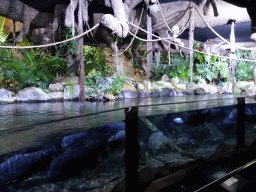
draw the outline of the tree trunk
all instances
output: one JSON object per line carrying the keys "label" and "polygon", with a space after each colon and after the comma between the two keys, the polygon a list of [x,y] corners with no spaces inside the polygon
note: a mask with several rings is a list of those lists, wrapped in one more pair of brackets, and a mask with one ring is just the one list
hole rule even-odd
{"label": "tree trunk", "polygon": [[230,62],[230,70],[231,74],[232,90],[232,94],[236,93],[235,92],[235,76],[236,66],[236,62],[235,57],[236,59],[235,50],[235,35],[234,26],[234,22],[232,22],[230,37],[231,47],[230,57],[234,59],[231,59]]}
{"label": "tree trunk", "polygon": [[[147,74],[147,82],[149,85],[150,71],[150,67],[153,56],[152,47],[152,42],[148,41],[147,44],[147,72],[146,70]],[[147,30],[149,33],[148,32],[147,35],[147,40],[152,40],[152,35],[150,34],[148,34],[153,32],[152,31],[152,22],[151,18],[147,13]]]}
{"label": "tree trunk", "polygon": [[123,1],[121,0],[111,0],[111,5],[114,12],[115,19],[116,18],[117,18],[119,22],[122,26],[123,27],[122,31],[122,35],[118,37],[126,38],[125,37],[127,36],[129,28],[128,24],[126,22],[126,13],[124,7]]}
{"label": "tree trunk", "polygon": [[[193,49],[194,41],[194,8],[192,5],[191,10],[191,17],[189,29],[189,48],[192,49]],[[194,95],[193,84],[193,58],[194,54],[193,51],[190,51],[190,83],[191,91],[191,95]]]}
{"label": "tree trunk", "polygon": [[[80,102],[84,102],[85,100],[85,83],[84,68],[83,51],[83,37],[80,37],[78,40],[78,49],[79,67],[79,81],[80,89],[79,100]],[[83,26],[82,9],[82,0],[79,0],[79,4],[78,19],[78,35],[82,34],[83,32]]]}

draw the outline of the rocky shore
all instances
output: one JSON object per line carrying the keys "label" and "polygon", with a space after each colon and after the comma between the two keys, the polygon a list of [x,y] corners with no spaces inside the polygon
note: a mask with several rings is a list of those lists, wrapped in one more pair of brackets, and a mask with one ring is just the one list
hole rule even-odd
{"label": "rocky shore", "polygon": [[[128,99],[140,97],[168,97],[188,95],[191,94],[190,83],[186,82],[181,82],[177,77],[170,79],[165,75],[158,81],[150,81],[148,84],[145,80],[139,82],[131,78],[126,81],[123,85],[122,90],[117,97],[109,93],[97,91],[89,87],[85,87],[86,96],[86,100],[91,101],[98,101],[102,102],[121,99]],[[20,91],[16,94],[5,89],[4,88],[0,89],[0,103],[30,102],[44,102],[67,101],[77,100],[80,92],[78,81],[78,77],[56,77],[53,81],[49,86],[47,90],[43,90],[39,88],[33,87],[27,87]],[[195,95],[209,94],[213,94],[217,93],[222,94],[227,94],[231,93],[231,84],[226,83],[222,83],[222,86],[213,84],[207,84],[204,79],[199,79],[193,86],[193,90]],[[237,84],[236,91],[241,92],[246,92],[248,96],[252,96],[256,95],[256,86],[254,82],[248,81],[239,81]],[[107,88],[109,85],[109,78],[105,78],[104,82],[102,86]]]}

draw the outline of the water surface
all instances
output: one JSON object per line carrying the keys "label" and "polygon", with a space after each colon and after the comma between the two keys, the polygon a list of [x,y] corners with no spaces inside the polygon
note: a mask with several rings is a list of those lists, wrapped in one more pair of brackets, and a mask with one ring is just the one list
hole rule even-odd
{"label": "water surface", "polygon": [[[212,94],[213,95],[193,96],[163,97],[127,99],[125,100],[102,103],[98,102],[87,102],[83,103],[79,102],[61,102],[39,103],[28,103],[6,104],[0,105],[0,154],[4,154],[34,145],[38,145],[42,142],[49,141],[69,134],[74,133],[119,121],[125,120],[124,108],[132,106],[139,106],[139,116],[148,116],[169,113],[174,113],[186,111],[222,106],[237,105],[237,96]],[[246,98],[246,103],[255,103],[255,100],[251,98]]]}

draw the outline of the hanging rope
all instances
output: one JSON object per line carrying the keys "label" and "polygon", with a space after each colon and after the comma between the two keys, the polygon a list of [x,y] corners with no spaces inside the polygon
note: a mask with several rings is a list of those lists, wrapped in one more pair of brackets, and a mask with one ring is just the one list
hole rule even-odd
{"label": "hanging rope", "polygon": [[[190,1],[190,3],[187,8],[185,12],[183,17],[178,21],[177,20],[177,24],[184,16],[185,18],[186,13],[189,11],[190,14],[188,19],[186,23],[180,31],[177,36],[181,35],[187,27],[188,24],[191,17],[191,10],[189,10],[190,4],[191,6],[192,1]],[[161,6],[159,2],[159,0],[156,1],[158,2],[156,2],[158,6],[161,13],[163,19],[165,23],[165,24],[170,32],[173,34],[175,33],[170,28],[163,13]]]}
{"label": "hanging rope", "polygon": [[[213,56],[219,57],[220,58],[229,59],[233,59],[233,58],[225,56],[223,56],[207,52],[197,50],[193,49],[191,49],[188,47],[183,46],[176,43],[174,43],[169,40],[169,38],[162,38],[153,34],[151,35],[155,37],[158,39],[151,40],[152,42],[155,41],[164,41],[168,43],[171,42],[172,45],[173,44],[182,48],[196,52],[203,54],[209,54]],[[127,20],[128,24],[138,27],[140,30],[145,32],[146,33],[150,33],[145,30],[128,21]],[[236,58],[236,60],[249,62],[253,62],[255,63],[256,61],[255,60],[251,60],[243,59]],[[142,41],[147,42],[148,40],[141,38],[136,36],[137,40],[138,39]],[[129,33],[133,36],[135,36],[134,34],[129,31]]]}
{"label": "hanging rope", "polygon": [[[87,34],[92,31],[99,26],[99,23],[92,28],[82,34],[66,40],[54,43],[44,45],[28,46],[22,46],[24,47],[18,46],[0,46],[0,48],[13,49],[23,49],[40,48],[44,47],[53,46],[67,42],[81,37]],[[151,42],[158,41],[164,41],[168,43],[170,43],[185,49],[200,53],[202,54],[206,54],[214,56],[225,59],[233,59],[233,58],[225,56],[221,56],[216,54],[211,53],[197,50],[191,49],[188,47],[183,46],[179,44],[172,42],[173,40],[174,42],[174,38],[162,38],[154,34],[150,33],[150,34],[157,39],[151,40],[150,39]],[[141,38],[137,36],[137,33],[139,29],[144,32],[147,33],[149,33],[150,32],[148,32],[140,27],[132,23],[127,20],[127,23],[137,28],[136,32],[134,35],[131,31],[127,31],[133,36],[133,38],[131,42],[127,48],[121,53],[117,54],[119,55],[123,54],[131,45],[135,38],[136,38],[144,42],[148,42],[148,40],[144,39]],[[221,39],[225,42],[229,44],[232,44],[224,38],[215,31],[204,19],[197,9],[195,7],[195,9],[199,15],[210,29]],[[251,62],[255,63],[256,62],[255,60],[251,60],[243,59],[236,58],[235,60],[243,61],[247,62]],[[252,50],[256,49],[256,48],[249,48],[241,47],[236,45],[236,49],[237,48],[244,50]],[[184,31],[186,27],[189,22],[188,21],[187,24],[182,28],[184,28],[183,32]],[[141,15],[139,23],[140,24],[142,16],[142,12]],[[191,18],[191,14],[190,16],[189,18]],[[191,19],[187,20],[189,21]],[[115,55],[110,55],[113,56]]]}
{"label": "hanging rope", "polygon": [[98,27],[99,25],[99,23],[94,26],[94,27],[89,30],[85,32],[80,35],[78,35],[72,38],[69,38],[69,39],[54,43],[52,43],[44,45],[27,46],[0,46],[0,48],[11,49],[24,49],[39,48],[52,46],[60,44],[71,41],[75,39],[79,38],[87,34],[91,31]]}
{"label": "hanging rope", "polygon": [[[201,18],[207,26],[208,27],[210,28],[212,32],[222,40],[232,46],[232,43],[228,41],[224,38],[212,28],[208,22],[206,21],[205,20],[196,8],[195,9]],[[241,47],[236,45],[234,46],[237,48],[243,50],[255,50],[256,48],[256,47],[252,48]]]}

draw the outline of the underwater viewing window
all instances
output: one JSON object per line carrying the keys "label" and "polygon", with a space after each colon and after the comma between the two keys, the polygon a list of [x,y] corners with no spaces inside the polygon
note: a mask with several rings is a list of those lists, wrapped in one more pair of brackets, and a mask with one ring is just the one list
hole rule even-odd
{"label": "underwater viewing window", "polygon": [[[103,191],[111,191],[119,183],[125,180],[126,184],[119,184],[123,187],[133,188],[142,184],[141,175],[155,174],[152,181],[145,185],[142,191],[147,189],[151,182],[171,174],[171,170],[203,158],[207,158],[214,154],[220,144],[233,145],[238,144],[237,126],[245,123],[244,135],[241,142],[252,144],[256,137],[255,125],[256,121],[256,104],[244,104],[244,122],[239,122],[240,109],[235,105],[237,98],[226,98],[228,99],[202,100],[174,103],[165,103],[126,107],[87,114],[76,115],[42,122],[37,122],[27,125],[17,126],[11,129],[0,130],[1,140],[0,170],[4,170],[4,179],[0,176],[0,190],[6,190],[15,189],[25,191],[39,189],[44,187],[53,188],[57,191],[62,189],[82,191],[89,191],[97,188]],[[209,181],[213,181],[223,176],[236,167],[220,168],[213,171],[202,173]],[[244,179],[238,175],[234,175],[219,184],[224,188],[230,191]],[[112,121],[112,116],[120,121]],[[33,184],[24,188],[29,183]],[[154,115],[150,114],[154,110]],[[5,147],[9,150],[5,152]],[[13,167],[8,167],[10,163]],[[18,168],[22,164],[22,169]]]}

